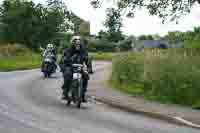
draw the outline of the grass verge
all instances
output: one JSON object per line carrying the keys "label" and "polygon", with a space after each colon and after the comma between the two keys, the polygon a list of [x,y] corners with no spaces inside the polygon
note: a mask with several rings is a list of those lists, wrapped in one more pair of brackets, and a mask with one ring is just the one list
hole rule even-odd
{"label": "grass verge", "polygon": [[196,108],[200,108],[200,81],[199,83],[200,75],[200,62],[198,61],[200,57],[200,50],[184,49],[177,50],[171,49],[173,50],[158,51],[160,50],[146,51],[141,54],[130,53],[126,55],[119,56],[113,60],[112,76],[111,81],[112,86],[117,89],[127,93],[134,96],[141,96],[149,100],[153,100],[158,101],[164,103],[171,103],[184,105],[189,106]]}
{"label": "grass verge", "polygon": [[27,55],[11,56],[1,56],[0,59],[0,71],[8,71],[19,70],[23,70],[30,69],[39,68],[41,63],[41,58],[39,54],[25,54]]}
{"label": "grass verge", "polygon": [[[0,71],[8,71],[19,70],[23,70],[30,69],[39,68],[41,64],[41,58],[40,54],[36,54],[32,53],[33,54],[29,54],[25,53],[27,54],[22,54],[11,56],[0,56]],[[93,53],[89,55],[91,56],[93,60],[105,60],[109,61],[112,60],[113,56],[113,54],[111,53]],[[61,55],[58,56],[60,60],[60,57]]]}
{"label": "grass verge", "polygon": [[113,53],[104,53],[98,52],[100,53],[91,53],[89,54],[93,60],[100,60],[111,61],[114,55]]}

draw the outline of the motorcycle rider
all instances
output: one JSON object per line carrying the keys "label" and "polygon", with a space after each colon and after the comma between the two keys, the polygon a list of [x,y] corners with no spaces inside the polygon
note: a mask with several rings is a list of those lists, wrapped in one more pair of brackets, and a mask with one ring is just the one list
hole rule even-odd
{"label": "motorcycle rider", "polygon": [[[73,77],[72,68],[72,63],[83,64],[85,63],[86,67],[88,63],[88,53],[85,48],[84,50],[83,44],[82,44],[80,35],[74,35],[72,38],[71,43],[71,47],[67,49],[64,49],[63,55],[61,59],[59,65],[60,63],[61,72],[62,70],[64,80],[64,84],[62,85],[63,93],[63,98],[61,99],[67,100],[68,98],[68,92],[69,92]],[[87,90],[88,82],[89,78],[89,74],[86,72],[84,72],[83,75],[83,84],[82,101],[86,103],[85,94]]]}
{"label": "motorcycle rider", "polygon": [[[55,71],[57,67],[56,63],[57,59],[57,54],[56,49],[53,44],[47,44],[47,45],[46,49],[41,48],[39,48],[43,50],[43,57],[45,57],[49,52],[54,55],[52,59],[53,59],[55,69]],[[43,69],[43,65],[44,65],[42,62],[42,67]]]}

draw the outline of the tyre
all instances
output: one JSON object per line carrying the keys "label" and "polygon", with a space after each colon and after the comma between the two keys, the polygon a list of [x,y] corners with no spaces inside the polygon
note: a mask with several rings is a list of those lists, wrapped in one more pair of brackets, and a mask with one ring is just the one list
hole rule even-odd
{"label": "tyre", "polygon": [[82,96],[81,91],[81,87],[82,81],[81,78],[78,82],[77,93],[78,99],[77,104],[77,108],[79,108],[80,109],[82,101],[82,99],[81,94]]}

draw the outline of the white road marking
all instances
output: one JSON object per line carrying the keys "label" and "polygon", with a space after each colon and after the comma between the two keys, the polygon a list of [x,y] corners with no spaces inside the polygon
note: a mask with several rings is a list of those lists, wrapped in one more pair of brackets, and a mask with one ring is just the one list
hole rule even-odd
{"label": "white road marking", "polygon": [[193,123],[189,121],[182,119],[184,118],[178,117],[173,117],[174,119],[184,123],[185,124],[189,125],[190,126],[200,128],[200,125]]}

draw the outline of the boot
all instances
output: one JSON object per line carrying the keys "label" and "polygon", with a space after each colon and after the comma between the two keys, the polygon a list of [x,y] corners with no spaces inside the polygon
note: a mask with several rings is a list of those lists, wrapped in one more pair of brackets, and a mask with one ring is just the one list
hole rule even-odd
{"label": "boot", "polygon": [[85,97],[85,95],[83,95],[82,98],[82,102],[84,103],[88,102],[87,101]]}
{"label": "boot", "polygon": [[68,89],[65,89],[65,87],[63,83],[62,90],[63,90],[62,97],[63,100],[68,100],[69,96],[68,98]]}
{"label": "boot", "polygon": [[64,100],[68,100],[69,96],[68,98],[68,95],[64,90],[62,94],[62,99]]}

